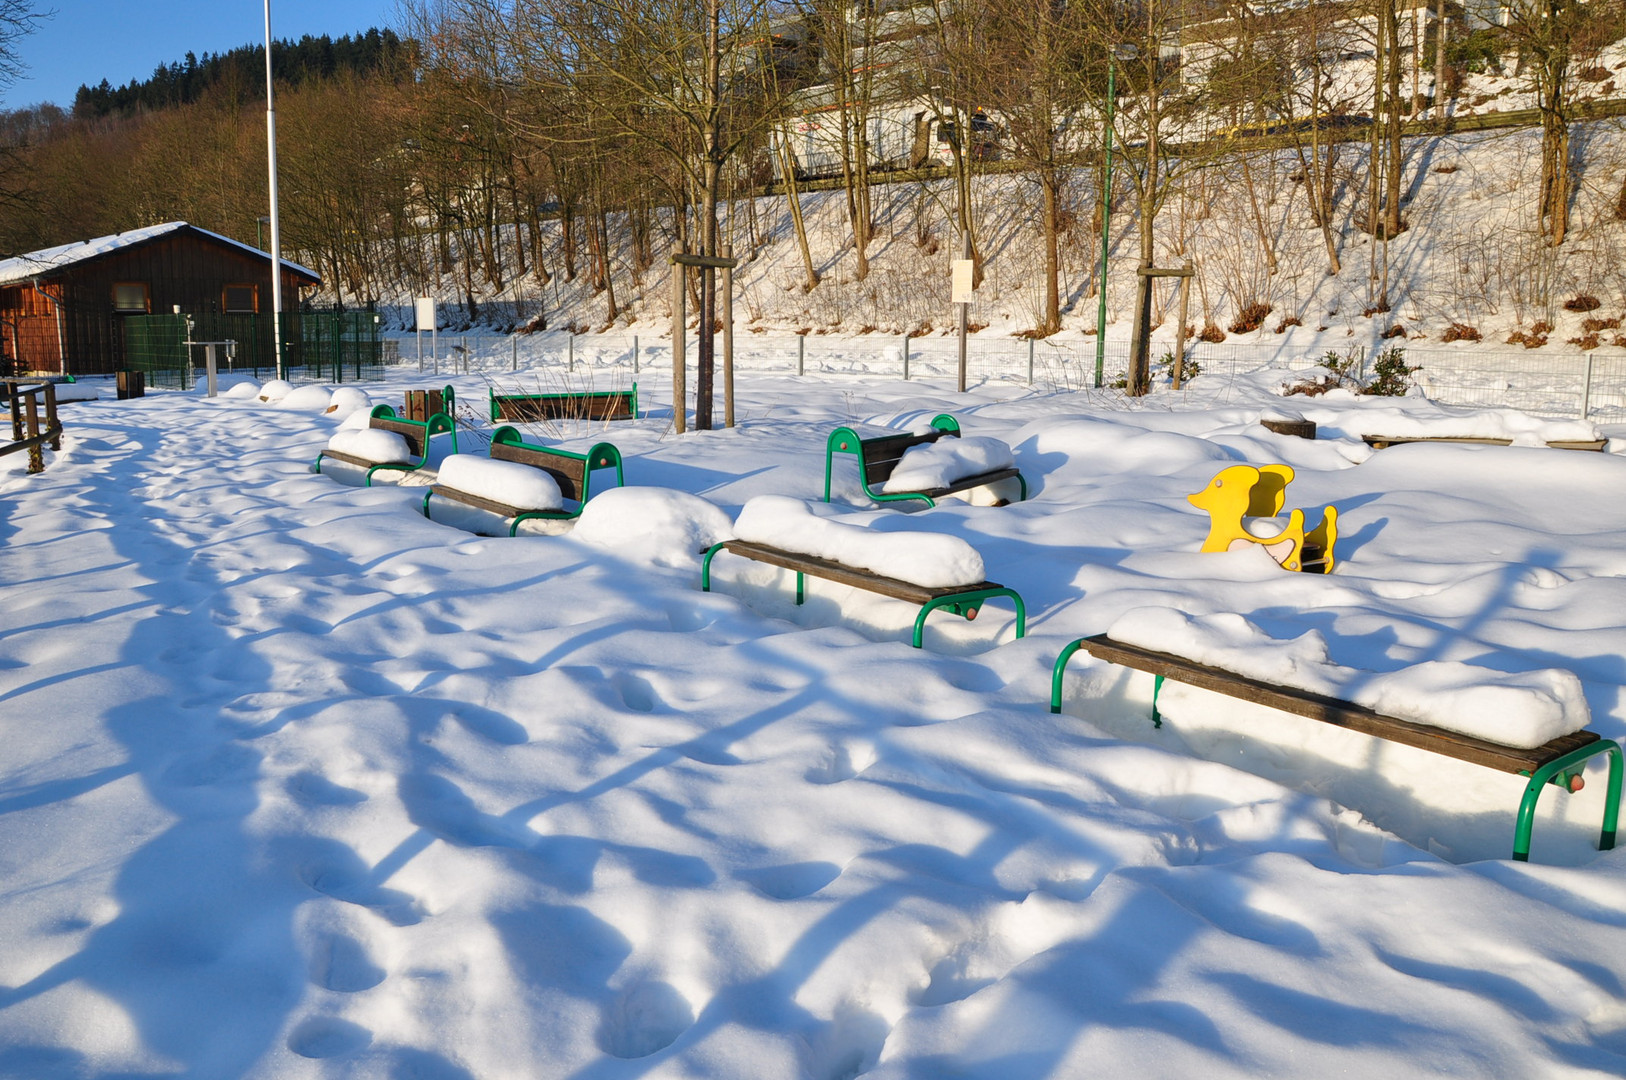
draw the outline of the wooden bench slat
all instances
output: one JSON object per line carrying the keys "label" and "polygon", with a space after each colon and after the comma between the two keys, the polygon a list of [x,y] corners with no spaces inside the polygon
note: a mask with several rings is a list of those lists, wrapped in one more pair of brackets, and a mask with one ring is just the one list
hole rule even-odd
{"label": "wooden bench slat", "polygon": [[[528,509],[506,504],[444,485],[436,484],[430,486],[429,490],[436,496],[468,505],[497,514],[505,518],[512,518],[522,514],[552,514],[557,511]],[[556,512],[563,517],[566,512],[561,510]]]}
{"label": "wooden bench slat", "polygon": [[491,459],[509,461],[537,468],[549,474],[557,482],[564,499],[580,502],[588,464],[585,459],[550,453],[512,444],[493,443],[490,450]]}
{"label": "wooden bench slat", "polygon": [[890,492],[886,494],[922,494],[934,498],[980,487],[1008,479],[1019,478],[1021,473],[1015,468],[1010,468],[963,479],[947,487],[905,492]]}
{"label": "wooden bench slat", "polygon": [[637,418],[635,408],[636,388],[629,390],[547,393],[491,393],[493,420],[541,421],[563,419],[580,419],[598,422]]}
{"label": "wooden bench slat", "polygon": [[977,584],[945,587],[928,587],[864,571],[826,560],[747,541],[731,540],[724,543],[723,549],[751,559],[917,604],[923,604],[942,597],[981,590],[1003,588],[997,583],[985,581]]}
{"label": "wooden bench slat", "polygon": [[1582,731],[1562,736],[1534,749],[1521,749],[1380,714],[1359,705],[1313,693],[1272,685],[1234,673],[1203,665],[1173,655],[1113,641],[1103,634],[1083,639],[1082,647],[1098,659],[1170,678],[1175,681],[1476,764],[1512,773],[1532,772],[1541,765],[1599,740],[1596,732]]}

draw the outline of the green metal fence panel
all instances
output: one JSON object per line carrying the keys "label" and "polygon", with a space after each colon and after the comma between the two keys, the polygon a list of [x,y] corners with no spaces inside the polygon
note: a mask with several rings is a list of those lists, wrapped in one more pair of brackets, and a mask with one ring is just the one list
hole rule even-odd
{"label": "green metal fence panel", "polygon": [[183,315],[126,316],[122,324],[126,368],[144,371],[145,384],[150,386],[186,390],[192,386],[192,370],[187,346],[188,336],[187,317]]}
{"label": "green metal fence panel", "polygon": [[383,349],[379,334],[379,317],[367,311],[312,310],[285,317],[298,319],[297,333],[289,333],[284,336],[291,343],[298,341],[299,360],[308,376],[337,383],[349,381],[375,381],[383,378]]}

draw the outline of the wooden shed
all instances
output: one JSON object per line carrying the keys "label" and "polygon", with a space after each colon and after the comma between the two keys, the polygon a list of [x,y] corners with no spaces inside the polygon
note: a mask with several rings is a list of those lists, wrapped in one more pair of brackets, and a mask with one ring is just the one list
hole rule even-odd
{"label": "wooden shed", "polygon": [[[187,315],[272,313],[271,260],[269,253],[183,222],[173,222],[42,250],[0,261],[0,367],[16,373],[107,374],[126,366],[124,321],[128,316],[181,312]],[[297,311],[302,292],[321,284],[317,273],[284,259],[282,266],[283,311]],[[263,319],[264,353],[270,355],[271,319]]]}

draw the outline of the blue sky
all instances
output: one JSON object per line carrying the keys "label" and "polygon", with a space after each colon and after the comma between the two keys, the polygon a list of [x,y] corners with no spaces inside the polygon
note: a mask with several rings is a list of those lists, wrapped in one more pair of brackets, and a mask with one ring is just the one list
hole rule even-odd
{"label": "blue sky", "polygon": [[[2,105],[13,108],[48,100],[69,108],[78,85],[99,83],[104,77],[116,85],[148,76],[158,64],[181,60],[187,52],[218,52],[263,40],[265,0],[34,0],[36,9],[55,9],[57,14],[21,43],[20,56],[30,70],[6,92]],[[392,25],[395,0],[272,0],[272,31],[277,38],[296,38],[305,34],[339,36]]]}

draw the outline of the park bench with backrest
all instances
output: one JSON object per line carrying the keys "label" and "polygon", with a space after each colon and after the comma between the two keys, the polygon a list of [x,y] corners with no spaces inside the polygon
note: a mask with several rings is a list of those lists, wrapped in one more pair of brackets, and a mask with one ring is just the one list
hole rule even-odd
{"label": "park bench with backrest", "polygon": [[423,468],[428,459],[429,441],[436,434],[445,433],[451,436],[453,454],[457,452],[455,424],[449,414],[454,406],[453,390],[449,385],[441,391],[446,411],[429,414],[424,421],[401,418],[390,405],[377,405],[370,411],[367,430],[388,432],[399,436],[406,446],[404,460],[383,460],[329,447],[320,452],[311,469],[319,474],[324,460],[336,460],[366,470],[365,482],[370,487],[374,473],[381,471],[398,471],[404,474]]}
{"label": "park bench with backrest", "polygon": [[883,489],[907,451],[914,447],[935,442],[946,437],[961,437],[959,422],[951,415],[941,414],[932,419],[930,430],[919,433],[900,433],[863,438],[853,427],[839,427],[828,436],[824,502],[830,502],[835,458],[838,453],[857,457],[860,486],[871,500],[881,503],[904,501],[922,502],[928,507],[935,506],[938,498],[1014,478],[1020,486],[1021,500],[1027,498],[1027,484],[1015,467],[961,478],[948,485],[916,491],[888,492]]}
{"label": "park bench with backrest", "polygon": [[591,495],[591,485],[594,471],[614,468],[616,486],[624,485],[623,461],[619,449],[608,443],[597,443],[584,454],[526,443],[514,427],[505,425],[494,431],[489,460],[531,467],[548,475],[557,486],[561,500],[574,505],[553,507],[522,506],[463,490],[445,483],[435,483],[425,494],[422,505],[423,516],[430,517],[431,498],[438,498],[477,508],[512,520],[508,535],[515,536],[522,521],[537,519],[566,520],[578,517]]}

